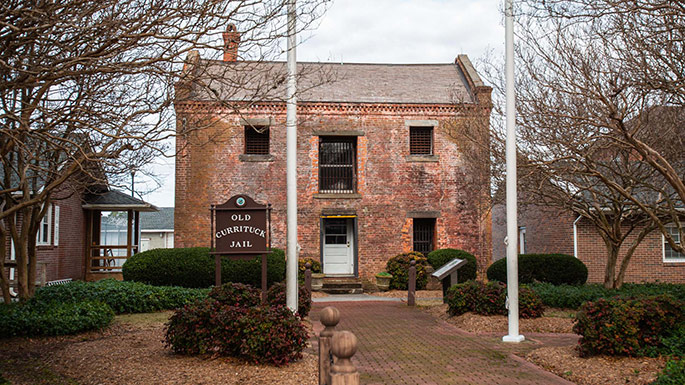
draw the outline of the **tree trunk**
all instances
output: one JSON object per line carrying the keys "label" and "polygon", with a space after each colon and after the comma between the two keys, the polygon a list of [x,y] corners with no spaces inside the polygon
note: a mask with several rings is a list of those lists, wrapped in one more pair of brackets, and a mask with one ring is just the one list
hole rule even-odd
{"label": "tree trunk", "polygon": [[11,301],[10,288],[9,279],[9,275],[5,271],[5,259],[8,253],[7,252],[6,242],[7,240],[7,234],[5,230],[4,225],[0,222],[0,289],[4,303],[9,304]]}
{"label": "tree trunk", "polygon": [[634,254],[635,250],[648,234],[655,230],[657,226],[645,226],[640,232],[627,251],[621,263],[616,281],[614,283],[614,288],[617,289],[623,285],[626,272],[633,254]]}
{"label": "tree trunk", "polygon": [[617,264],[617,260],[619,252],[618,248],[612,244],[606,243],[607,253],[607,262],[605,272],[604,287],[610,289],[614,288],[615,280],[615,269]]}

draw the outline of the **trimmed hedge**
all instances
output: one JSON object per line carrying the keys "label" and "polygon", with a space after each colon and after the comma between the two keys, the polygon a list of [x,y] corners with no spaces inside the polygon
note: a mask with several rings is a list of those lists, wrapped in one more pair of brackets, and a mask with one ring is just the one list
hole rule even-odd
{"label": "trimmed hedge", "polygon": [[685,303],[670,296],[664,295],[637,299],[629,298],[600,299],[594,302],[586,302],[577,313],[573,331],[582,336],[579,342],[578,350],[581,356],[587,356],[601,354],[635,356],[653,355],[661,349],[670,350],[662,344],[663,338],[671,335],[682,327],[685,322]]}
{"label": "trimmed hedge", "polygon": [[[122,269],[124,280],[145,283],[157,286],[178,286],[190,288],[206,288],[215,284],[215,267],[214,256],[209,254],[209,248],[178,248],[176,249],[153,249],[134,255],[125,262]],[[256,287],[261,287],[261,257],[258,256],[250,260],[231,260],[222,257],[222,283],[231,282],[249,284]],[[267,257],[267,279],[269,287],[273,283],[283,281],[285,277],[285,255],[283,250],[273,248],[271,253]]]}
{"label": "trimmed hedge", "polygon": [[[571,285],[582,285],[586,283],[588,274],[587,268],[582,261],[572,256],[563,254],[520,254],[518,260],[519,283],[547,282],[556,285],[566,284]],[[506,257],[493,263],[487,270],[487,276],[489,280],[494,281],[506,282],[507,278]]]}
{"label": "trimmed hedge", "polygon": [[674,359],[667,361],[666,365],[663,371],[658,375],[657,379],[652,385],[680,385],[685,384],[685,359],[681,358],[679,359]]}
{"label": "trimmed hedge", "polygon": [[55,302],[73,302],[98,301],[107,304],[116,313],[144,313],[178,308],[199,298],[205,297],[208,291],[204,289],[190,289],[178,287],[160,287],[134,282],[123,282],[112,279],[107,279],[94,282],[75,281],[65,284],[39,288],[34,297],[28,302],[32,303],[45,304]]}
{"label": "trimmed hedge", "polygon": [[417,272],[416,280],[416,289],[419,290],[425,289],[428,279],[426,268],[428,265],[428,261],[421,253],[415,252],[410,252],[397,255],[389,260],[386,265],[386,271],[393,276],[390,282],[389,288],[399,290],[408,290],[408,270],[410,266],[410,261],[415,259]]}
{"label": "trimmed hedge", "polygon": [[[475,281],[468,281],[468,282],[452,286],[447,293],[448,313],[452,316],[459,315],[469,312],[484,315],[503,315],[508,313],[505,305],[506,299],[506,285],[499,282],[490,282],[486,283]],[[536,318],[542,316],[544,309],[542,302],[537,294],[525,286],[520,288],[519,293],[519,314],[521,318]]]}
{"label": "trimmed hedge", "polygon": [[[226,284],[211,291],[208,298],[195,302],[177,310],[168,323],[165,334],[165,342],[174,352],[182,354],[203,354],[208,353],[240,357],[250,362],[271,364],[280,366],[302,357],[302,352],[306,346],[308,335],[307,329],[291,311],[281,304],[255,305],[259,300],[259,291],[247,285],[233,284]],[[273,286],[269,293],[270,302],[281,302],[281,286]]]}
{"label": "trimmed hedge", "polygon": [[458,283],[463,283],[467,281],[476,279],[477,267],[477,261],[475,256],[465,251],[457,249],[445,248],[447,249],[440,249],[432,251],[427,255],[427,259],[430,265],[436,270],[437,270],[450,261],[455,258],[467,260],[467,263],[458,269]]}
{"label": "trimmed hedge", "polygon": [[5,338],[19,336],[52,336],[72,334],[103,328],[109,325],[114,318],[114,313],[110,307],[104,303],[93,301],[58,303],[41,303],[33,301],[29,301],[25,303],[5,304],[0,305],[0,338]]}
{"label": "trimmed hedge", "polygon": [[681,284],[660,284],[656,283],[636,284],[629,283],[624,285],[619,289],[607,289],[598,284],[591,284],[579,286],[561,285],[557,286],[549,283],[534,283],[529,286],[541,297],[544,304],[549,307],[578,309],[585,302],[590,301],[594,301],[600,298],[627,297],[643,297],[661,295],[666,294],[685,302],[685,285]]}

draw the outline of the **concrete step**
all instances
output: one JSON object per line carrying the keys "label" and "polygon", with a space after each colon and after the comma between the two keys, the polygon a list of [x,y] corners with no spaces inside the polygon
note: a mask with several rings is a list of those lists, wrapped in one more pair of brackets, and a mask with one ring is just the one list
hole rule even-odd
{"label": "concrete step", "polygon": [[329,294],[362,294],[363,292],[362,284],[360,279],[355,277],[325,277],[323,284],[322,291]]}

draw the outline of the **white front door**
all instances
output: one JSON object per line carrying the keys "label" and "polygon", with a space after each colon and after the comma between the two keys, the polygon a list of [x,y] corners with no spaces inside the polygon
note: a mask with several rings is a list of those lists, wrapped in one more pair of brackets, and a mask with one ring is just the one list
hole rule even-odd
{"label": "white front door", "polygon": [[350,218],[327,218],[323,220],[324,231],[323,238],[323,272],[327,275],[354,275],[354,243],[353,220]]}

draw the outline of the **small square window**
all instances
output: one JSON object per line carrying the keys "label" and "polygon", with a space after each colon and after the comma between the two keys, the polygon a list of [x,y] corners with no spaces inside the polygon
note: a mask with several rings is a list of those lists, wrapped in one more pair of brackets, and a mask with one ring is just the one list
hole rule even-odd
{"label": "small square window", "polygon": [[433,155],[433,127],[410,127],[410,155]]}
{"label": "small square window", "polygon": [[269,126],[245,126],[245,154],[262,155],[269,155]]}

